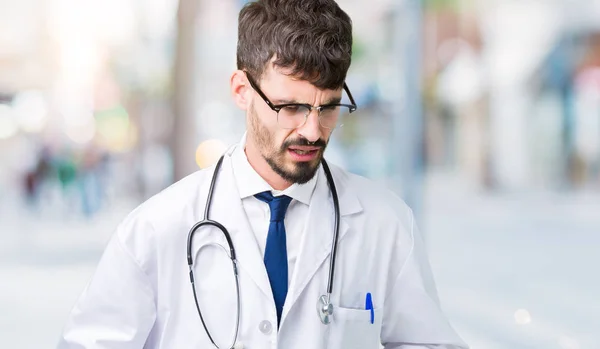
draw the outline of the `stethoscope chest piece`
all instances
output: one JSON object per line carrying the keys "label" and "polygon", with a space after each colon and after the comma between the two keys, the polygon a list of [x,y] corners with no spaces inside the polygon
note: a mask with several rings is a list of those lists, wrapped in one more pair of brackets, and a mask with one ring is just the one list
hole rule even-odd
{"label": "stethoscope chest piece", "polygon": [[327,324],[331,323],[332,318],[333,314],[333,306],[330,301],[328,296],[326,295],[321,295],[317,303],[317,311],[321,320],[322,323],[327,325]]}

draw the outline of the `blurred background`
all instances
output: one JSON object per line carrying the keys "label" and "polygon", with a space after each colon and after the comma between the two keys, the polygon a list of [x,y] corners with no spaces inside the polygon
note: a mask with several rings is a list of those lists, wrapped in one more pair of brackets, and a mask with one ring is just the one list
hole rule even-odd
{"label": "blurred background", "polygon": [[[413,207],[426,242],[444,310],[459,333],[475,349],[600,349],[600,138],[600,0],[338,0],[353,19],[355,40],[353,63],[347,81],[360,108],[334,134],[326,156],[348,170],[387,184]],[[226,147],[238,141],[244,130],[244,117],[229,98],[229,77],[235,66],[237,14],[244,0],[0,0],[0,339],[2,348],[53,348],[71,308],[91,275],[112,231],[130,210],[183,176],[211,164]]]}

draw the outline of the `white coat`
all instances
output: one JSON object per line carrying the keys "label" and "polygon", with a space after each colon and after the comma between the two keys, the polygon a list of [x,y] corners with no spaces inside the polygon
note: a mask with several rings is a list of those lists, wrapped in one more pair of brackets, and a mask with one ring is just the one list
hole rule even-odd
{"label": "white coat", "polygon": [[[397,196],[365,179],[330,165],[339,196],[341,216],[338,252],[333,287],[334,321],[328,325],[322,324],[317,312],[318,297],[326,292],[335,213],[323,169],[319,170],[297,261],[284,306],[279,330],[274,302],[263,260],[242,205],[233,176],[229,150],[226,155],[216,184],[210,217],[228,228],[237,252],[241,298],[241,310],[238,340],[246,349],[361,349],[380,348],[380,343],[386,348],[466,348],[440,310],[430,268],[410,209]],[[102,256],[96,272],[72,311],[59,344],[58,349],[142,349],[214,349],[205,332],[196,309],[189,279],[186,258],[186,241],[189,229],[202,218],[213,167],[194,173],[153,197],[136,209],[120,224]],[[224,251],[211,243],[228,246],[219,230],[209,227],[196,233],[193,243],[194,268],[199,302],[208,327],[217,344],[223,349],[232,339],[235,325],[236,303],[235,286],[231,263]],[[370,311],[364,309],[366,292],[371,292],[375,310],[374,325],[370,320]]]}

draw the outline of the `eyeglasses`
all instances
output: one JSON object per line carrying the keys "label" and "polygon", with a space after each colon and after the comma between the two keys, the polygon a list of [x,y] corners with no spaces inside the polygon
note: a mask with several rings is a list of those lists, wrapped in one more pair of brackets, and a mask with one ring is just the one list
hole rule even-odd
{"label": "eyeglasses", "polygon": [[248,72],[245,72],[251,86],[259,95],[271,109],[277,113],[277,121],[279,126],[286,129],[295,129],[304,125],[308,117],[313,109],[317,110],[319,122],[323,128],[332,129],[338,126],[338,122],[341,114],[354,112],[357,108],[354,100],[350,92],[346,83],[344,83],[343,87],[349,98],[351,104],[334,103],[318,106],[313,106],[309,104],[297,103],[273,104],[260,89]]}

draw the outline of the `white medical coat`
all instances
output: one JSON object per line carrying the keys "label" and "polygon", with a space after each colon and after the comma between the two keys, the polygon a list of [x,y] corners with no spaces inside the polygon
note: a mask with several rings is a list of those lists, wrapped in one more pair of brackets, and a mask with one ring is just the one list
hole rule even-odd
{"label": "white medical coat", "polygon": [[[361,349],[380,348],[380,343],[386,348],[466,348],[440,310],[432,276],[411,210],[397,196],[367,180],[330,165],[339,196],[341,216],[338,251],[333,288],[334,320],[330,325],[321,324],[317,311],[317,300],[326,291],[334,223],[334,210],[324,171],[319,170],[296,266],[289,288],[279,329],[275,306],[263,260],[243,209],[234,179],[229,152],[225,156],[215,189],[210,217],[224,225],[231,235],[238,259],[241,300],[240,326],[238,340],[247,349],[338,349]],[[92,279],[73,308],[59,343],[58,349],[142,349],[214,349],[203,328],[194,303],[186,259],[186,242],[189,229],[202,218],[213,167],[196,172],[176,183],[139,206],[119,226],[108,244]],[[194,269],[199,303],[209,329],[217,344],[222,348],[231,342],[235,325],[236,301],[235,286],[231,263],[224,251],[212,243],[228,246],[219,230],[209,227],[196,232],[193,242]],[[375,318],[371,325],[370,311],[364,309],[367,292],[372,294]]]}

